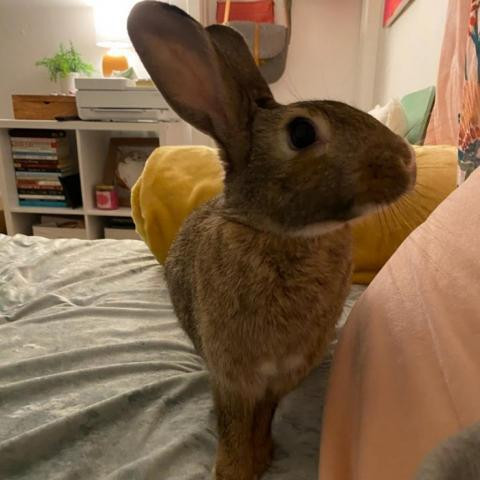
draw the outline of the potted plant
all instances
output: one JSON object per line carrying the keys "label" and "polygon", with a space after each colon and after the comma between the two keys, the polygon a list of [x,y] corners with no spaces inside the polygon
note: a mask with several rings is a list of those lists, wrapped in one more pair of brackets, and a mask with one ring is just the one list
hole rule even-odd
{"label": "potted plant", "polygon": [[60,44],[59,51],[52,57],[46,57],[36,62],[37,66],[45,66],[49,72],[50,80],[55,82],[60,81],[60,88],[63,93],[67,94],[75,91],[74,80],[80,74],[91,75],[94,70],[92,65],[83,61],[80,55],[71,42],[69,48],[65,48],[63,44]]}

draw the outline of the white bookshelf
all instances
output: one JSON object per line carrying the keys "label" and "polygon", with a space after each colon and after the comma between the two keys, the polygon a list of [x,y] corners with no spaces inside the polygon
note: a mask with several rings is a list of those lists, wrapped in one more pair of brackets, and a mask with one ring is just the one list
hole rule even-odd
{"label": "white bookshelf", "polygon": [[[64,215],[80,216],[84,218],[87,238],[92,239],[102,238],[106,217],[128,217],[132,214],[129,208],[122,207],[116,210],[100,210],[95,207],[95,186],[103,182],[104,167],[111,137],[157,137],[160,145],[178,145],[191,143],[192,135],[191,129],[182,121],[153,123],[147,122],[130,123],[124,122],[102,122],[72,121],[68,122],[23,120],[0,120],[0,188],[8,235],[21,234],[32,235],[32,225],[38,222],[41,215]],[[83,204],[81,208],[22,207],[18,204],[18,200],[13,162],[11,157],[10,138],[7,130],[12,128],[43,129],[60,129],[68,131],[69,138],[75,147],[77,152]]]}

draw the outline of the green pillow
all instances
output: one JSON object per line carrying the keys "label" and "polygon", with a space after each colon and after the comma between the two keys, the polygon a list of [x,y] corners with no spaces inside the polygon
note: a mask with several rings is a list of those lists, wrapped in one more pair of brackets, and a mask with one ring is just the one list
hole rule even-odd
{"label": "green pillow", "polygon": [[435,87],[432,86],[425,89],[414,92],[407,95],[401,99],[401,103],[405,111],[407,119],[408,127],[406,138],[411,144],[418,145],[422,145],[425,138],[427,128],[435,97]]}

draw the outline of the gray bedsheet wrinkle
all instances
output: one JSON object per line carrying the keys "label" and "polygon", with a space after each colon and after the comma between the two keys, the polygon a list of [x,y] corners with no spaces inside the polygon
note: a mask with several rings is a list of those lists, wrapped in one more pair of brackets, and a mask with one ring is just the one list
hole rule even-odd
{"label": "gray bedsheet wrinkle", "polygon": [[[112,480],[192,480],[209,479],[216,446],[215,421],[207,374],[202,362],[176,321],[164,282],[161,268],[142,242],[106,240],[100,241],[63,240],[52,241],[36,237],[0,235],[0,479],[27,480],[107,479]],[[276,447],[274,462],[264,480],[311,480],[316,478],[322,403],[329,371],[328,359],[310,375],[301,386],[282,401],[273,424]],[[353,289],[351,303],[363,289]]]}

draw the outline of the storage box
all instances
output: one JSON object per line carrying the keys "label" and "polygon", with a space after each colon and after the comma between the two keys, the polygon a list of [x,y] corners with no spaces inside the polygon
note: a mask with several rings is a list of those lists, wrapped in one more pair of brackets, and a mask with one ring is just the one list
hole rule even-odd
{"label": "storage box", "polygon": [[138,234],[134,229],[111,228],[106,227],[104,230],[104,235],[105,239],[126,239],[141,240],[141,238]]}
{"label": "storage box", "polygon": [[40,225],[33,225],[33,235],[45,237],[51,239],[62,238],[66,238],[87,239],[86,230],[85,228],[71,228],[50,226]]}
{"label": "storage box", "polygon": [[15,119],[44,120],[53,120],[58,116],[78,116],[75,98],[75,96],[63,95],[12,95],[12,100],[14,115]]}

